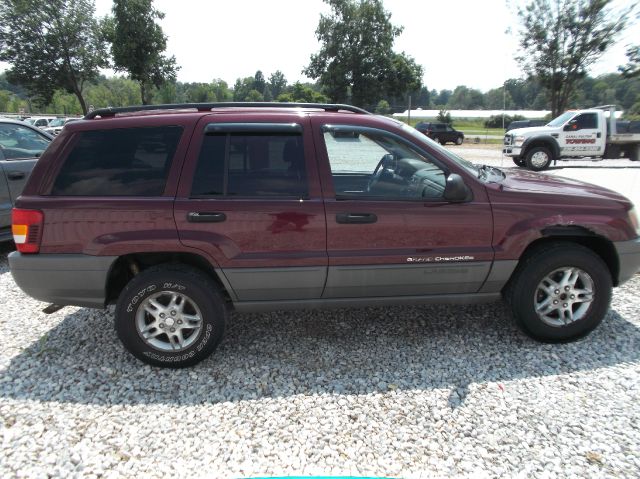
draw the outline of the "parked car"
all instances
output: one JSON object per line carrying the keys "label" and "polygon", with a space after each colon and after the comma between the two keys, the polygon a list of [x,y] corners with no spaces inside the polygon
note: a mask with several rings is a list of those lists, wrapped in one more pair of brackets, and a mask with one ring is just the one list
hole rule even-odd
{"label": "parked car", "polygon": [[55,118],[49,122],[48,127],[41,128],[46,132],[54,136],[58,135],[61,132],[63,127],[70,122],[80,120],[77,118]]}
{"label": "parked car", "polygon": [[35,126],[39,128],[46,128],[49,124],[52,121],[56,119],[56,117],[52,117],[34,116],[35,117],[30,117],[23,121],[30,125]]}
{"label": "parked car", "polygon": [[543,126],[548,122],[544,120],[516,120],[511,122],[510,122],[505,131],[507,132],[514,129],[527,128],[534,127]]}
{"label": "parked car", "polygon": [[460,145],[464,142],[464,134],[445,123],[421,122],[416,125],[416,129],[438,143],[445,144],[451,142]]}
{"label": "parked car", "polygon": [[11,210],[16,199],[20,194],[37,159],[47,147],[52,140],[51,136],[37,128],[16,120],[0,119],[0,126],[0,189],[0,241],[12,240],[11,227]]}
{"label": "parked car", "polygon": [[248,312],[303,308],[373,306],[443,302],[466,303],[507,299],[518,323],[534,338],[554,342],[584,337],[602,321],[609,307],[613,287],[630,279],[640,268],[640,225],[631,201],[616,192],[577,181],[518,170],[507,171],[469,163],[403,123],[344,105],[265,103],[217,103],[192,105],[159,105],[97,110],[64,128],[38,162],[13,212],[13,232],[18,251],[8,255],[15,282],[30,296],[53,304],[101,308],[115,303],[115,323],[119,339],[134,356],[155,366],[189,367],[211,354],[221,340],[230,310]]}

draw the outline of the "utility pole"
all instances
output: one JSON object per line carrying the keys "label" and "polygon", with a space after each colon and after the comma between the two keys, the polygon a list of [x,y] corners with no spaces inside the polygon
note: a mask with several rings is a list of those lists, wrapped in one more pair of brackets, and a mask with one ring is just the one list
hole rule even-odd
{"label": "utility pole", "polygon": [[407,124],[410,125],[411,115],[411,110],[412,104],[411,106],[412,100],[411,95],[409,95],[408,98],[408,117]]}

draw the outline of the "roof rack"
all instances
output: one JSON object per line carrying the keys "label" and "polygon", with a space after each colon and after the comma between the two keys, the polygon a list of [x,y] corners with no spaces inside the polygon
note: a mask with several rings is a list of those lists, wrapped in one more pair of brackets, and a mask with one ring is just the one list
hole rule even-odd
{"label": "roof rack", "polygon": [[321,109],[327,111],[337,111],[342,110],[362,114],[372,114],[361,108],[344,104],[306,103],[264,102],[217,102],[215,103],[191,103],[171,104],[147,105],[124,107],[109,107],[95,110],[87,114],[83,119],[93,119],[97,117],[112,117],[120,113],[129,113],[143,111],[168,110],[176,110],[195,109],[198,111],[209,111],[219,108],[239,107],[262,108],[306,108]]}

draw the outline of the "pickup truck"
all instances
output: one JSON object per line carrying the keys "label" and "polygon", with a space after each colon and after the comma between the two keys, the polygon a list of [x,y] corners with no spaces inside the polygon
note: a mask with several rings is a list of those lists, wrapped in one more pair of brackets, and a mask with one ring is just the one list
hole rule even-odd
{"label": "pickup truck", "polygon": [[11,228],[11,211],[16,199],[21,193],[29,175],[39,157],[50,143],[53,137],[37,128],[23,122],[1,118],[0,123],[0,241],[3,242],[12,239]]}
{"label": "pickup truck", "polygon": [[636,162],[640,157],[640,122],[616,122],[615,117],[615,106],[607,105],[585,110],[567,111],[544,126],[515,129],[508,132],[504,138],[503,154],[512,158],[516,165],[535,171],[544,170],[559,159],[598,158],[612,159],[627,158]]}

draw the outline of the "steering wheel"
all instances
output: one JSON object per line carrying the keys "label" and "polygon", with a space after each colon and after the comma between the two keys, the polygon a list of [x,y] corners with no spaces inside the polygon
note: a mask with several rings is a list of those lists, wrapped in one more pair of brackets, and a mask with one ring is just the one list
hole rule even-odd
{"label": "steering wheel", "polygon": [[387,171],[387,167],[394,161],[393,155],[389,154],[385,154],[380,160],[374,170],[372,175],[369,180],[367,186],[367,192],[371,192],[371,191],[380,180],[384,172]]}

